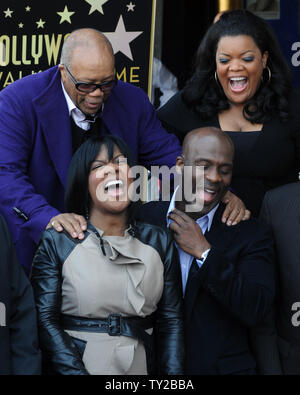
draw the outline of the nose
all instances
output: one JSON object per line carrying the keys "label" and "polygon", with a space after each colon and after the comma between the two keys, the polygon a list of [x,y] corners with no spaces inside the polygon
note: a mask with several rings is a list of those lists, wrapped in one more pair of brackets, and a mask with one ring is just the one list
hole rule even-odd
{"label": "nose", "polygon": [[238,59],[232,59],[230,62],[229,66],[229,70],[232,71],[238,71],[244,68],[243,67],[243,66],[240,60]]}
{"label": "nose", "polygon": [[213,183],[217,183],[222,181],[222,179],[218,170],[216,167],[212,167],[208,170],[207,170],[205,175],[207,180]]}
{"label": "nose", "polygon": [[99,86],[98,88],[94,90],[95,91],[89,93],[88,95],[92,97],[97,97],[101,96],[102,98],[104,95],[104,93],[100,88]]}
{"label": "nose", "polygon": [[118,164],[110,162],[104,167],[104,176],[111,175],[115,175],[119,174],[119,168]]}

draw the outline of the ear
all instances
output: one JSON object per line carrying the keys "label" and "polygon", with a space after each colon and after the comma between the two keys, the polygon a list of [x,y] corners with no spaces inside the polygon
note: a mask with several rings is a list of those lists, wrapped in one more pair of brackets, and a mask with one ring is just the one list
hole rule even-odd
{"label": "ear", "polygon": [[60,64],[58,66],[61,76],[61,77],[64,81],[65,75],[65,69],[64,65]]}
{"label": "ear", "polygon": [[60,72],[61,78],[61,79],[62,80],[64,87],[67,79],[67,76],[65,68],[63,64],[59,64],[58,67]]}
{"label": "ear", "polygon": [[178,174],[182,175],[183,171],[184,163],[183,157],[181,155],[177,157],[176,162],[176,171]]}
{"label": "ear", "polygon": [[269,55],[268,51],[265,51],[262,57],[263,67],[264,68],[266,68],[267,64],[267,62]]}

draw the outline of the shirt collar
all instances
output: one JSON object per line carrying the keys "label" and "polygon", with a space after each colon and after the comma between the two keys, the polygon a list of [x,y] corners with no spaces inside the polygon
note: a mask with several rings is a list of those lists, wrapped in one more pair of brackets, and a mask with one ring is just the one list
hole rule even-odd
{"label": "shirt collar", "polygon": [[[167,223],[168,228],[169,226],[171,221],[168,217],[169,213],[175,208],[175,197],[178,190],[179,186],[177,186],[172,196],[169,207],[167,213],[167,217],[166,219]],[[207,231],[209,231],[216,211],[219,206],[219,202],[210,212],[205,215],[208,217],[208,222]],[[196,221],[199,226],[200,224],[200,223],[203,218],[204,217],[199,217]]]}
{"label": "shirt collar", "polygon": [[63,92],[64,95],[67,103],[69,114],[70,116],[72,112],[72,111],[77,109],[82,115],[84,118],[84,115],[81,110],[78,109],[75,105],[66,91],[62,82],[61,80],[61,84]]}
{"label": "shirt collar", "polygon": [[[66,101],[68,107],[69,115],[70,116],[75,116],[78,121],[84,121],[86,117],[86,115],[77,107],[76,106],[70,97],[65,89],[62,80],[61,82],[62,88]],[[104,104],[103,104],[101,109],[100,112],[103,110],[104,106]]]}

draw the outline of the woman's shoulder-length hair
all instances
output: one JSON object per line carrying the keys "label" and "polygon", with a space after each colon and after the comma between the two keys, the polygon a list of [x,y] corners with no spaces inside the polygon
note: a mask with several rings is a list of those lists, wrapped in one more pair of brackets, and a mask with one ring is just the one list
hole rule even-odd
{"label": "woman's shoulder-length hair", "polygon": [[231,36],[246,35],[252,38],[262,54],[267,51],[268,55],[267,65],[271,73],[271,80],[267,72],[263,74],[263,82],[255,95],[249,103],[245,106],[244,113],[245,117],[254,123],[269,120],[274,114],[278,114],[282,120],[288,119],[289,107],[289,98],[292,90],[291,75],[289,68],[283,56],[277,40],[270,26],[265,20],[246,10],[235,10],[223,13],[218,21],[210,26],[199,46],[195,56],[194,69],[194,73],[182,91],[182,97],[185,103],[203,119],[208,119],[221,111],[229,108],[229,104],[223,91],[215,77],[216,67],[216,55],[218,43],[223,36]]}
{"label": "woman's shoulder-length hair", "polygon": [[[113,159],[114,149],[116,145],[122,154],[127,158],[127,163],[130,168],[136,165],[134,156],[129,146],[119,137],[111,135],[106,135],[101,137],[96,136],[90,138],[80,146],[73,156],[68,170],[68,174],[65,195],[65,207],[67,212],[74,213],[87,217],[90,207],[90,201],[88,187],[88,182],[91,166],[101,150],[102,146],[106,147],[108,155],[108,160]],[[133,204],[131,203],[129,208],[130,218]]]}

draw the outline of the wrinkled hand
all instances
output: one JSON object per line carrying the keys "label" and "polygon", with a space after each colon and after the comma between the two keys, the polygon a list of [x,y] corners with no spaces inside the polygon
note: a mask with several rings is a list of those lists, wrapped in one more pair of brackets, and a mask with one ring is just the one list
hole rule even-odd
{"label": "wrinkled hand", "polygon": [[198,259],[200,259],[203,252],[210,248],[211,246],[206,239],[203,234],[200,228],[196,222],[183,212],[177,209],[175,209],[169,214],[169,218],[175,222],[170,222],[170,228],[173,232],[174,238],[176,242],[182,250]]}
{"label": "wrinkled hand", "polygon": [[51,218],[49,222],[46,227],[46,229],[53,228],[60,233],[64,228],[73,238],[84,239],[84,235],[83,231],[87,230],[87,224],[86,220],[83,216],[72,213],[63,213]]}
{"label": "wrinkled hand", "polygon": [[222,222],[227,224],[228,226],[237,224],[241,221],[244,221],[249,219],[251,215],[251,211],[247,210],[242,200],[240,199],[230,191],[227,191],[222,201],[222,202],[226,204],[226,207],[223,214],[222,218]]}

